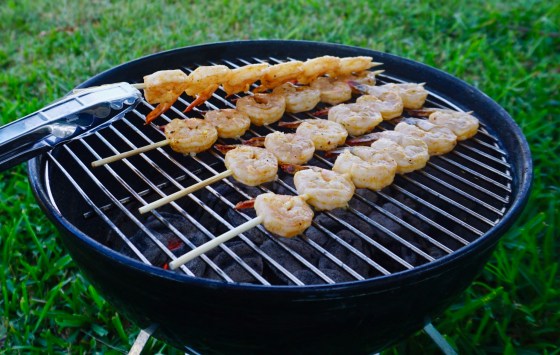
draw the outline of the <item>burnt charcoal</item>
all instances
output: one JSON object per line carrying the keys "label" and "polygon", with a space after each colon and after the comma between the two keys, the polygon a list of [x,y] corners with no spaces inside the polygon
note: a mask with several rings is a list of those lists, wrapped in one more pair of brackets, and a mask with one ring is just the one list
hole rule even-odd
{"label": "burnt charcoal", "polygon": [[373,234],[374,230],[373,226],[368,222],[365,221],[350,211],[339,209],[332,212],[335,216],[357,229],[364,234],[369,236]]}
{"label": "burnt charcoal", "polygon": [[[224,218],[235,227],[248,221],[236,211],[232,209],[228,209],[226,213]],[[258,245],[262,244],[267,238],[258,228],[253,228],[243,233],[248,238],[254,243]],[[244,211],[244,213],[248,214],[248,211]]]}
{"label": "burnt charcoal", "polygon": [[[212,261],[230,277],[233,281],[241,283],[258,283],[258,280],[250,273],[225,252],[219,248],[215,248],[220,250],[213,259]],[[239,241],[235,241],[227,245],[229,249],[238,256],[251,268],[259,275],[262,275],[263,271],[263,264],[262,257],[256,253],[256,252],[243,242]],[[208,267],[204,278],[221,279],[215,271]]]}
{"label": "burnt charcoal", "polygon": [[[280,246],[271,240],[266,240],[261,246],[261,250],[267,254],[280,265],[290,272],[293,273],[298,270],[303,269],[303,266],[291,255]],[[289,278],[286,277],[283,272],[277,269],[274,265],[270,264],[270,268],[275,275],[284,283],[290,283]]]}
{"label": "burnt charcoal", "polygon": [[342,225],[336,221],[332,218],[323,213],[319,213],[314,219],[314,221],[318,224],[331,231],[335,233],[342,228]]}
{"label": "burnt charcoal", "polygon": [[[320,284],[324,284],[328,283],[315,273],[307,269],[297,270],[299,271],[294,272],[294,276],[307,285]],[[339,272],[333,269],[322,269],[321,271],[332,280],[335,282],[339,282],[352,281],[353,279],[351,276],[344,272]]]}
{"label": "burnt charcoal", "polygon": [[[369,274],[369,270],[370,268],[368,264],[334,239],[330,239],[328,243],[325,244],[325,249],[338,259],[355,271],[366,278]],[[361,238],[346,230],[338,232],[338,237],[340,238],[356,249],[360,251],[369,258],[371,257],[371,252],[369,248]],[[333,268],[333,262],[325,256],[322,256],[319,261],[319,267],[323,269]]]}
{"label": "burnt charcoal", "polygon": [[329,239],[328,235],[320,230],[313,226],[310,226],[305,232],[305,237],[313,241],[321,246],[322,246],[329,241]]}
{"label": "burnt charcoal", "polygon": [[287,246],[312,264],[316,266],[320,255],[317,251],[306,242],[300,238],[280,238],[279,242]]}
{"label": "burnt charcoal", "polygon": [[[181,255],[187,252],[191,249],[170,229],[158,219],[152,215],[147,218],[145,223],[145,227],[150,230],[153,236],[177,256]],[[153,266],[163,267],[171,260],[144,231],[139,231],[129,239]],[[203,244],[206,240],[204,234],[197,229],[186,219],[178,215],[165,212],[161,212],[161,216],[165,218],[167,222],[172,225],[192,243],[197,246]],[[198,277],[204,272],[205,266],[199,259],[195,259],[185,265]],[[137,259],[136,254],[127,246],[123,245],[120,251],[123,254]]]}

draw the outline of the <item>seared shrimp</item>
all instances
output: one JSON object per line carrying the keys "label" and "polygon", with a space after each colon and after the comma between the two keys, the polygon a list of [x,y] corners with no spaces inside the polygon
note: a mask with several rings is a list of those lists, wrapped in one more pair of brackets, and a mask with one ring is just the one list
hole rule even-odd
{"label": "seared shrimp", "polygon": [[255,94],[246,96],[236,101],[236,109],[244,113],[250,118],[251,122],[257,126],[267,125],[278,121],[284,113],[286,105],[286,100],[282,95],[268,94]]}
{"label": "seared shrimp", "polygon": [[401,98],[397,93],[393,92],[385,92],[378,96],[370,95],[364,95],[359,97],[356,101],[357,105],[358,104],[366,105],[380,112],[384,120],[388,120],[393,118],[398,117],[402,114],[403,110],[403,102]]}
{"label": "seared shrimp", "polygon": [[323,56],[317,58],[309,59],[303,63],[301,67],[302,71],[300,75],[297,80],[299,84],[305,85],[309,84],[319,77],[326,74],[332,76],[338,72],[340,64],[340,58],[331,56]]}
{"label": "seared shrimp", "polygon": [[185,90],[187,83],[188,75],[180,70],[162,70],[143,77],[145,86],[144,91],[145,100],[151,104],[170,102],[175,102],[178,96]]}
{"label": "seared shrimp", "polygon": [[352,98],[352,91],[349,85],[344,81],[329,77],[319,77],[310,84],[311,88],[319,90],[320,94],[320,101],[331,105],[335,105],[349,100]]}
{"label": "seared shrimp", "polygon": [[264,218],[262,224],[269,231],[283,237],[292,237],[302,233],[311,225],[314,214],[312,209],[305,201],[305,197],[299,196],[279,195],[272,193],[266,193],[260,195],[255,199],[254,206],[257,216]]}
{"label": "seared shrimp", "polygon": [[328,120],[342,124],[351,136],[362,135],[374,129],[383,119],[380,112],[366,105],[355,104],[341,104],[331,107],[328,112]]}
{"label": "seared shrimp", "polygon": [[363,71],[367,70],[374,66],[379,65],[379,63],[372,62],[373,57],[363,56],[358,56],[356,57],[349,57],[341,58],[339,67],[334,76],[338,77],[350,75],[354,73],[359,73]]}
{"label": "seared shrimp", "polygon": [[222,109],[209,111],[205,115],[205,120],[215,126],[220,138],[238,138],[244,134],[250,126],[251,122],[247,115],[235,109]]}
{"label": "seared shrimp", "polygon": [[197,98],[183,111],[187,112],[196,106],[200,105],[210,98],[217,89],[221,83],[225,82],[230,71],[230,69],[223,65],[215,65],[213,66],[201,66],[195,69],[188,77],[188,84],[185,91],[187,95]]}
{"label": "seared shrimp", "polygon": [[453,131],[457,136],[457,141],[465,140],[474,136],[478,132],[479,124],[479,120],[467,112],[462,112],[446,109],[425,109],[425,111],[430,112],[429,121],[434,124],[444,126]]}
{"label": "seared shrimp", "polygon": [[395,126],[394,131],[399,132],[422,139],[428,147],[428,151],[430,155],[440,155],[450,152],[455,146],[457,142],[457,136],[447,127],[436,125],[426,120],[408,118]]}
{"label": "seared shrimp", "polygon": [[393,92],[399,95],[402,100],[404,108],[411,109],[418,109],[423,106],[428,95],[428,91],[424,89],[424,84],[408,83],[396,84],[392,83],[379,86],[375,86],[365,85],[354,82],[349,82],[350,86],[360,92],[368,94],[378,97],[387,92]]}
{"label": "seared shrimp", "polygon": [[173,119],[172,121],[165,125],[164,132],[169,144],[174,151],[185,154],[194,154],[208,149],[214,144],[218,137],[217,129],[211,124],[201,119],[191,118],[187,119]]}
{"label": "seared shrimp", "polygon": [[423,168],[429,159],[429,153],[427,144],[423,140],[413,136],[396,131],[385,131],[377,133],[373,133],[378,135],[378,138],[387,139],[393,141],[401,147],[405,155],[405,159],[397,159],[394,157],[397,162],[397,173],[401,174],[406,173]]}
{"label": "seared shrimp", "polygon": [[320,101],[320,91],[314,89],[308,86],[297,86],[291,83],[287,82],[273,89],[273,94],[284,96],[286,104],[285,111],[291,113],[296,113],[308,111],[314,108]]}
{"label": "seared shrimp", "polygon": [[285,134],[281,132],[275,132],[267,135],[264,142],[264,145],[266,149],[274,154],[280,163],[287,164],[303,164],[307,162],[312,158],[315,151],[315,147],[313,141],[309,138],[296,134]]}
{"label": "seared shrimp", "polygon": [[355,187],[349,175],[345,174],[341,174],[333,171],[316,167],[298,171],[294,176],[294,184],[299,195],[305,195],[309,196],[307,202],[319,210],[330,210],[347,206],[355,191]]}
{"label": "seared shrimp", "polygon": [[336,159],[332,170],[342,174],[348,174],[357,188],[365,188],[376,191],[381,189],[389,185],[393,182],[397,166],[395,160],[383,155],[377,155],[375,150],[370,147],[353,147],[346,150],[341,154]]}
{"label": "seared shrimp", "polygon": [[348,135],[347,131],[342,125],[337,122],[319,119],[309,119],[304,121],[297,127],[296,134],[311,139],[313,142],[316,150],[324,151],[333,149],[340,145],[343,145]]}
{"label": "seared shrimp", "polygon": [[286,62],[270,66],[264,72],[261,78],[261,85],[255,89],[255,92],[260,92],[272,89],[286,82],[291,81],[297,81],[301,74],[303,70],[302,69],[303,62],[299,61],[289,61]]}
{"label": "seared shrimp", "polygon": [[275,156],[267,150],[263,148],[242,145],[234,149],[227,152],[225,158],[225,164],[227,169],[231,171],[234,178],[238,181],[249,186],[256,186],[266,182],[275,180],[277,176],[278,162]]}
{"label": "seared shrimp", "polygon": [[259,80],[265,71],[270,65],[266,63],[259,63],[257,64],[252,64],[244,66],[231,70],[228,75],[226,80],[222,82],[222,86],[227,96],[232,95],[236,93],[248,91],[251,85],[255,82]]}

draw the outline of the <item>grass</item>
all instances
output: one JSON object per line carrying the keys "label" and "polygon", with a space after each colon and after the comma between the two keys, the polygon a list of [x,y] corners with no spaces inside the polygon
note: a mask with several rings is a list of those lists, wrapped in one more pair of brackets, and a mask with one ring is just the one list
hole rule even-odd
{"label": "grass", "polygon": [[[349,44],[392,53],[437,67],[476,86],[508,110],[522,129],[531,147],[535,166],[535,180],[528,205],[516,224],[502,239],[488,265],[472,285],[434,324],[461,353],[559,353],[560,325],[560,277],[559,268],[560,192],[560,131],[558,127],[560,69],[560,5],[554,2],[526,1],[457,1],[446,5],[436,1],[344,2],[303,1],[265,2],[241,1],[191,2],[167,4],[159,1],[6,1],[0,8],[0,124],[5,124],[42,107],[93,75],[129,60],[163,50],[195,44],[236,39],[302,39]],[[122,353],[129,349],[138,331],[96,292],[81,275],[62,247],[56,231],[40,210],[31,195],[23,165],[0,173],[0,353],[54,352],[90,353],[95,352]],[[386,353],[416,353],[433,352],[437,349],[424,333],[420,332]],[[152,339],[146,348],[149,353],[173,353],[177,351]]]}

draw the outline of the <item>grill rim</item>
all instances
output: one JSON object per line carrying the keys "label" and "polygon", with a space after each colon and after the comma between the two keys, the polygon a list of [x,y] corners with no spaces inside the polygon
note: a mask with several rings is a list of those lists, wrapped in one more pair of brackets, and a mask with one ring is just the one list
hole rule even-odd
{"label": "grill rim", "polygon": [[[228,51],[234,49],[233,57],[250,57],[241,47],[247,47],[253,51],[260,48],[284,48],[288,46],[314,46],[311,51],[303,51],[308,56],[312,51],[329,52],[349,51],[361,55],[373,55],[375,59],[383,62],[383,58],[388,58],[392,66],[399,65],[399,77],[414,76],[428,77],[430,88],[436,83],[438,87],[447,83],[452,84],[455,91],[459,89],[468,96],[462,101],[452,100],[460,107],[469,96],[478,99],[473,105],[470,101],[468,107],[478,106],[487,107],[484,111],[491,111],[498,120],[487,123],[502,144],[512,166],[513,180],[512,202],[502,219],[487,232],[468,245],[431,262],[410,269],[368,279],[317,285],[265,285],[238,283],[232,283],[189,276],[185,274],[170,272],[141,262],[125,256],[98,242],[77,228],[58,212],[49,199],[45,188],[43,178],[48,157],[43,155],[30,161],[28,165],[28,174],[34,195],[40,206],[55,225],[69,234],[77,237],[94,251],[108,257],[115,262],[144,273],[199,287],[263,291],[321,293],[350,287],[355,290],[365,286],[370,290],[387,290],[387,287],[395,287],[404,282],[414,285],[414,280],[419,280],[434,273],[444,266],[450,267],[456,263],[468,260],[470,255],[481,252],[493,247],[506,230],[513,224],[527,202],[533,178],[532,160],[529,147],[519,127],[505,110],[485,94],[462,80],[440,70],[412,60],[363,48],[338,44],[307,41],[260,40],[209,43],[201,45],[178,48],[145,56],[114,67],[92,77],[78,86],[80,88],[117,81],[113,73],[136,67],[139,71],[148,62],[155,60],[170,66],[165,60],[166,57],[177,57],[182,51],[193,61],[200,60],[191,58],[190,54],[197,53],[203,56],[208,56],[217,51]],[[501,128],[506,128],[509,134],[503,135]],[[276,55],[267,51],[266,57]],[[402,68],[406,69],[403,75]],[[475,110],[479,115],[481,111]]]}

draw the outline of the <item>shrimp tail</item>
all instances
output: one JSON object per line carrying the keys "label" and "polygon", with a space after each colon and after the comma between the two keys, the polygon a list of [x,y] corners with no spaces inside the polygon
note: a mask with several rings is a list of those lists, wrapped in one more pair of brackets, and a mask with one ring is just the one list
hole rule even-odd
{"label": "shrimp tail", "polygon": [[366,94],[369,92],[368,87],[368,85],[362,84],[358,82],[351,80],[347,81],[347,83],[351,88],[361,93]]}
{"label": "shrimp tail", "polygon": [[279,164],[279,167],[285,172],[289,174],[293,175],[299,171],[305,170],[311,168],[308,166],[299,165],[293,164]]}
{"label": "shrimp tail", "polygon": [[328,150],[330,151],[325,151],[324,155],[326,159],[327,158],[331,158],[335,156],[337,156],[342,153],[349,148],[337,148],[339,149]]}
{"label": "shrimp tail", "polygon": [[292,128],[297,128],[301,123],[301,121],[294,121],[290,122],[279,122],[278,125],[279,127]]}
{"label": "shrimp tail", "polygon": [[176,99],[170,102],[163,103],[159,103],[146,117],[145,122],[146,125],[150,123],[168,110],[169,110],[178,98],[178,96]]}
{"label": "shrimp tail", "polygon": [[250,199],[252,200],[248,200],[242,201],[237,203],[234,208],[237,210],[238,209],[243,209],[254,208],[255,200],[256,199]]}
{"label": "shrimp tail", "polygon": [[432,113],[437,111],[439,109],[433,108],[421,108],[423,109],[411,110],[407,110],[407,113],[410,115],[420,117],[427,117]]}
{"label": "shrimp tail", "polygon": [[330,108],[328,107],[311,113],[314,116],[324,116],[328,115],[329,110]]}
{"label": "shrimp tail", "polygon": [[254,137],[250,139],[242,141],[243,144],[246,145],[257,147],[263,147],[264,145],[264,143],[265,137]]}
{"label": "shrimp tail", "polygon": [[222,153],[224,154],[238,147],[236,146],[238,145],[229,145],[215,144],[214,147]]}
{"label": "shrimp tail", "polygon": [[182,112],[186,112],[185,113],[190,111],[195,107],[200,105],[207,101],[217,89],[219,85],[213,85],[208,88],[197,95],[196,99]]}
{"label": "shrimp tail", "polygon": [[374,132],[372,133],[366,134],[358,137],[354,137],[347,140],[346,139],[346,144],[353,146],[358,145],[369,145],[380,138],[379,133],[380,132]]}

